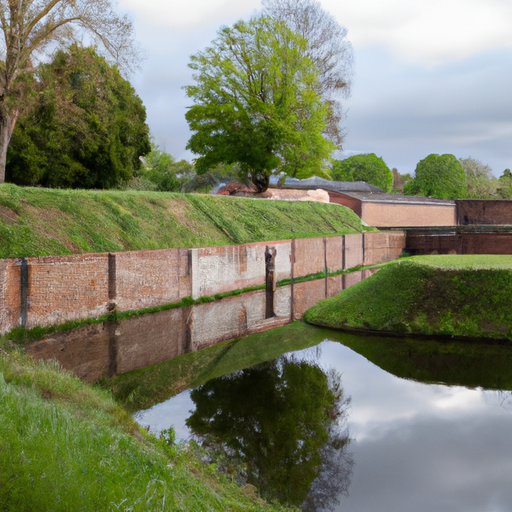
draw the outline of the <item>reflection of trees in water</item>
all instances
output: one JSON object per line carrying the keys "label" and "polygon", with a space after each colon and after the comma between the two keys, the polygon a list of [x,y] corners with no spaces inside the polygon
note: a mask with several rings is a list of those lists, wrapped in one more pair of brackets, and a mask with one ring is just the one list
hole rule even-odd
{"label": "reflection of trees in water", "polygon": [[498,390],[484,390],[483,393],[485,402],[491,405],[497,405],[507,410],[512,411],[512,391]]}
{"label": "reflection of trees in water", "polygon": [[353,463],[347,451],[349,437],[345,428],[348,399],[344,398],[340,375],[334,370],[325,372],[308,357],[304,360],[291,356],[282,357],[208,382],[190,393],[197,408],[186,422],[194,434],[216,461],[221,461],[226,471],[236,468],[237,479],[256,486],[261,496],[268,500],[276,499],[284,504],[299,506],[311,511],[333,508],[341,494],[347,494]]}

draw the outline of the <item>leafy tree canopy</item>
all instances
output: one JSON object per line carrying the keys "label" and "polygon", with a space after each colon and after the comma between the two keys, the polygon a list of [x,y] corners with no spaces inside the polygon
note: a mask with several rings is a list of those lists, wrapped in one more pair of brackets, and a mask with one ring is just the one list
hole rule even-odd
{"label": "leafy tree canopy", "polygon": [[51,187],[86,188],[112,188],[130,180],[141,165],[139,157],[150,151],[149,131],[146,122],[145,108],[130,83],[122,78],[116,66],[111,65],[92,48],[84,48],[74,43],[68,51],[58,50],[51,63],[39,65],[35,85],[36,97],[29,112],[20,120],[11,140],[8,153],[7,180],[20,184],[41,185]]}
{"label": "leafy tree canopy", "polygon": [[381,157],[377,157],[374,153],[362,155],[355,155],[342,160],[337,160],[333,162],[332,170],[331,174],[333,179],[339,181],[363,181],[378,187],[387,192],[391,191],[393,183],[393,174]]}
{"label": "leafy tree canopy", "polygon": [[114,11],[111,0],[10,0],[0,2],[0,29],[3,35],[0,39],[0,183],[4,183],[7,151],[14,128],[18,119],[26,114],[27,100],[30,93],[26,83],[32,79],[35,71],[34,66],[42,56],[47,56],[56,46],[63,47],[80,40],[81,36],[87,34],[90,40],[98,44],[113,61],[128,69],[138,64],[137,50],[132,40],[133,26],[127,17],[119,15]]}
{"label": "leafy tree canopy", "polygon": [[467,190],[465,173],[461,164],[453,154],[431,154],[417,164],[415,172],[415,177],[405,185],[404,193],[408,195],[418,195],[446,199],[454,199],[466,197]]}
{"label": "leafy tree canopy", "polygon": [[492,176],[492,171],[490,167],[475,159],[470,157],[466,158],[460,158],[459,160],[464,170],[466,179],[467,191],[465,197],[470,198],[479,198],[483,199],[495,197],[498,180]]}
{"label": "leafy tree canopy", "polygon": [[347,29],[339,24],[337,20],[329,13],[323,9],[321,3],[317,0],[262,0],[263,13],[275,19],[284,21],[289,29],[307,40],[307,54],[311,59],[320,72],[317,89],[324,99],[328,101],[330,110],[327,120],[326,136],[336,144],[341,145],[343,138],[340,123],[343,113],[340,98],[350,96],[353,60],[353,53],[351,45],[347,38]]}
{"label": "leafy tree canopy", "polygon": [[223,26],[210,47],[191,58],[190,66],[195,72],[196,85],[185,87],[187,94],[194,102],[185,116],[193,133],[186,147],[200,156],[194,164],[198,173],[206,172],[220,163],[239,164],[241,176],[250,179],[260,192],[266,190],[273,170],[298,178],[306,178],[315,175],[325,175],[324,164],[335,146],[322,135],[330,108],[317,91],[318,70],[306,53],[307,41],[289,30],[283,22],[261,16],[247,23],[240,21],[231,28]]}

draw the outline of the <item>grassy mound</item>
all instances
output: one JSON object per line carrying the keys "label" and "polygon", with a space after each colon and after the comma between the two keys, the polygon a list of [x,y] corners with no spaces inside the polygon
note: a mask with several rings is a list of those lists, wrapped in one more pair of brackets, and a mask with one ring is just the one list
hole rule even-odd
{"label": "grassy mound", "polygon": [[248,243],[252,242],[362,232],[363,228],[359,217],[351,210],[338,205],[308,202],[270,201],[207,195],[152,192],[138,192],[63,190],[18,187],[11,184],[1,184],[0,189],[0,258],[27,256],[58,255],[181,247],[199,247]]}
{"label": "grassy mound", "polygon": [[344,291],[336,297],[322,301],[306,312],[303,318],[309,323],[336,328],[360,329],[419,334],[498,338],[510,338],[512,334],[512,308],[509,301],[512,291],[512,256],[472,256],[444,255],[440,256],[424,256],[399,260],[385,266],[372,277]]}
{"label": "grassy mound", "polygon": [[174,445],[171,437],[158,439],[141,430],[127,413],[105,392],[86,385],[70,374],[61,371],[52,363],[36,363],[29,356],[16,352],[0,354],[0,501],[2,511],[115,511],[248,511],[285,510],[276,505],[270,506],[257,498],[252,489],[241,489],[217,472],[215,467],[200,463],[200,453],[191,445],[184,447]]}

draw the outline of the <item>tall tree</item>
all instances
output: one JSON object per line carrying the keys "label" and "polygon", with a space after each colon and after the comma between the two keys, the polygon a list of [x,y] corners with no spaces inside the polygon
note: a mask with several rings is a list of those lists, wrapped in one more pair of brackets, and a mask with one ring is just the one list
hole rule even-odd
{"label": "tall tree", "polygon": [[374,185],[387,192],[391,191],[393,183],[393,174],[382,158],[376,156],[374,153],[362,155],[355,155],[339,161],[334,161],[331,174],[334,180],[343,181],[363,181]]}
{"label": "tall tree", "polygon": [[150,152],[149,130],[147,125],[145,108],[129,82],[122,78],[116,66],[110,65],[104,58],[97,55],[94,48],[83,48],[76,44],[67,51],[59,50],[50,63],[42,64],[38,67],[35,89],[38,93],[29,110],[18,122],[18,126],[13,134],[7,157],[7,180],[21,184],[74,188],[112,188],[130,180],[141,166],[140,156]]}
{"label": "tall tree", "polygon": [[453,154],[430,154],[418,163],[415,172],[414,178],[407,182],[404,189],[405,195],[418,195],[446,199],[454,199],[466,197],[467,190],[465,173],[461,164]]}
{"label": "tall tree", "polygon": [[187,94],[194,102],[185,116],[193,133],[186,147],[201,156],[196,161],[196,172],[204,173],[219,163],[239,163],[242,176],[250,179],[260,192],[266,190],[273,170],[298,178],[306,178],[316,174],[324,174],[325,162],[335,146],[323,136],[330,107],[318,92],[318,70],[306,53],[307,41],[289,30],[283,22],[263,17],[247,22],[240,21],[231,28],[223,26],[210,47],[191,58],[190,66],[195,72],[196,85],[185,87]]}
{"label": "tall tree", "polygon": [[464,170],[466,178],[467,190],[466,198],[472,198],[488,199],[495,196],[498,184],[498,180],[492,175],[492,169],[487,165],[473,158],[470,157],[466,158],[458,158]]}
{"label": "tall tree", "polygon": [[329,104],[329,113],[326,133],[332,141],[338,145],[342,143],[343,135],[340,123],[343,114],[342,109],[341,98],[349,97],[352,76],[353,52],[351,44],[347,38],[347,29],[339,24],[333,16],[324,10],[318,0],[262,0],[264,14],[285,22],[290,29],[307,40],[307,54],[320,71],[318,86],[318,91]]}
{"label": "tall tree", "polygon": [[0,183],[4,182],[7,150],[14,127],[26,104],[27,92],[27,81],[34,72],[34,62],[60,44],[68,45],[78,37],[80,33],[87,33],[93,42],[102,46],[115,61],[125,66],[130,66],[136,53],[132,40],[133,31],[131,23],[125,16],[118,15],[113,9],[110,0],[1,0],[0,5],[0,25],[4,37],[0,41]]}

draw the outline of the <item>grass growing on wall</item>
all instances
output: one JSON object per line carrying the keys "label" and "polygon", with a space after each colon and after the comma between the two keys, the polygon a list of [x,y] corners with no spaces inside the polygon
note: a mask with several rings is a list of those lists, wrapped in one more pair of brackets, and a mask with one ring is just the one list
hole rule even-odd
{"label": "grass growing on wall", "polygon": [[336,297],[319,302],[304,314],[304,320],[314,324],[336,328],[351,328],[434,335],[503,338],[510,338],[512,334],[512,309],[509,304],[512,293],[512,256],[470,256],[446,255],[442,256],[425,256],[403,259],[386,265],[372,277],[344,291]]}
{"label": "grass growing on wall", "polygon": [[276,505],[269,506],[255,497],[246,495],[226,477],[218,476],[215,468],[202,464],[194,451],[168,443],[173,439],[157,439],[146,434],[120,406],[116,404],[108,393],[87,385],[50,363],[36,363],[26,355],[14,352],[0,354],[0,509],[7,512],[40,511],[141,511],[246,511],[285,510]]}
{"label": "grass growing on wall", "polygon": [[252,242],[362,232],[361,220],[351,210],[337,205],[320,203],[273,201],[217,196],[155,192],[60,190],[20,187],[10,184],[1,184],[0,191],[0,258],[28,256],[54,255],[184,247],[200,247],[248,243]]}

